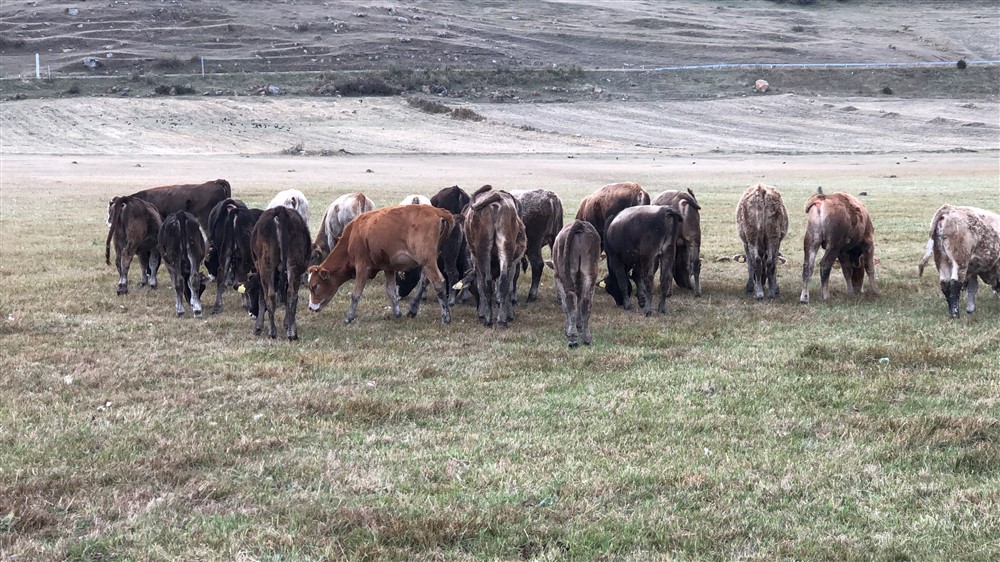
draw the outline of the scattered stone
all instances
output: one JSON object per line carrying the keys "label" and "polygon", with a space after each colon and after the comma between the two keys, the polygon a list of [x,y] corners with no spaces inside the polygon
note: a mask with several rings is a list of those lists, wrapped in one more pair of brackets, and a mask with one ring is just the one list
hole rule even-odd
{"label": "scattered stone", "polygon": [[82,62],[84,66],[90,69],[95,69],[99,68],[103,66],[103,62],[95,57],[84,57]]}
{"label": "scattered stone", "polygon": [[853,106],[847,106],[842,108],[842,111],[851,112],[860,110],[857,107]]}
{"label": "scattered stone", "polygon": [[755,83],[754,90],[761,93],[765,93],[769,88],[769,84],[766,80],[758,79]]}
{"label": "scattered stone", "polygon": [[79,9],[77,8],[65,8],[65,13],[71,16],[75,16],[79,14]]}
{"label": "scattered stone", "polygon": [[373,170],[369,168],[368,170],[367,168],[365,173],[373,173]]}

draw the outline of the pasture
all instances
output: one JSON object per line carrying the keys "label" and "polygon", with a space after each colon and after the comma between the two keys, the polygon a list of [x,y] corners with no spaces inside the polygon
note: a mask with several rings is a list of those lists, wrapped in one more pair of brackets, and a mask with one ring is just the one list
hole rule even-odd
{"label": "pasture", "polygon": [[[1000,208],[995,152],[895,155],[504,155],[378,155],[336,158],[205,156],[4,155],[0,229],[0,560],[11,560],[614,559],[996,560],[1000,551],[1000,299],[982,289],[977,314],[950,321],[934,269],[916,277],[933,212],[943,203]],[[175,318],[169,277],[161,267],[159,290],[138,289],[133,266],[129,296],[115,296],[117,273],[103,261],[107,199],[153,185],[220,178],[231,180],[234,196],[259,207],[281,189],[298,188],[310,198],[314,234],[324,207],[341,193],[361,189],[381,206],[457,183],[469,191],[487,182],[504,189],[543,187],[560,194],[569,221],[583,197],[606,182],[634,180],[651,193],[692,187],[702,206],[703,297],[676,289],[665,314],[648,318],[621,310],[598,288],[591,324],[595,345],[567,350],[550,270],[545,272],[539,302],[526,305],[523,275],[516,320],[505,331],[482,327],[471,304],[454,308],[452,325],[442,325],[433,304],[414,319],[392,319],[380,279],[368,285],[353,325],[340,323],[349,301],[346,288],[319,314],[310,313],[300,292],[299,343],[259,338],[231,291],[221,315]],[[822,302],[814,275],[812,305],[800,305],[804,201],[820,185],[827,191],[861,192],[875,224],[880,297],[848,298],[838,270],[831,277],[832,299]],[[756,303],[744,293],[745,265],[715,260],[742,251],[733,220],[742,190],[759,180],[780,188],[790,216],[777,302]]]}

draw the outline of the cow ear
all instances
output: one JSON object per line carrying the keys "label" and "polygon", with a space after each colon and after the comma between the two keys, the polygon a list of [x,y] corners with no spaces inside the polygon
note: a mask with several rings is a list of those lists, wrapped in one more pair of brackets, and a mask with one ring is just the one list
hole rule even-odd
{"label": "cow ear", "polygon": [[324,280],[324,281],[329,280],[329,271],[324,269],[319,269],[319,274],[320,278]]}
{"label": "cow ear", "polygon": [[308,271],[309,274],[312,274],[318,271],[319,269],[319,265],[312,265],[314,266],[310,266],[307,271]]}

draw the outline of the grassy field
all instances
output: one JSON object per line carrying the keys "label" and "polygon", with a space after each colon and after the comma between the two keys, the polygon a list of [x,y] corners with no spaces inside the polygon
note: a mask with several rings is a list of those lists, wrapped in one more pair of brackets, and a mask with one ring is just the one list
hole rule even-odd
{"label": "grassy field", "polygon": [[[741,250],[733,221],[739,195],[756,177],[732,168],[683,178],[703,204],[704,297],[680,290],[668,303],[668,314],[646,318],[617,309],[606,294],[595,299],[593,347],[567,350],[550,271],[544,275],[541,302],[518,306],[514,325],[501,332],[480,327],[471,306],[459,307],[446,327],[430,305],[415,319],[392,319],[379,281],[369,285],[354,324],[344,327],[345,290],[319,315],[299,308],[300,343],[259,339],[231,292],[222,315],[176,319],[166,271],[155,293],[134,286],[127,297],[115,296],[116,272],[103,262],[106,198],[129,190],[124,183],[81,179],[69,188],[38,173],[38,182],[3,182],[0,222],[0,560],[595,559],[997,560],[1000,547],[1000,300],[984,288],[976,315],[950,320],[933,270],[921,280],[915,275],[932,214],[944,201],[996,209],[1000,201],[995,166],[968,172],[958,165],[894,178],[842,166],[836,173],[811,172],[805,164],[783,173],[779,156],[765,180],[781,188],[791,219],[779,301],[757,304],[743,294],[744,266],[715,260]],[[804,201],[820,183],[830,191],[864,192],[875,223],[881,297],[848,298],[839,272],[833,273],[831,301],[823,302],[813,278],[813,305],[799,306]],[[604,182],[590,176],[564,174],[564,158],[555,166],[534,168],[539,184],[560,193],[570,219],[581,198]],[[364,190],[382,206],[425,188],[407,176],[380,177]],[[266,203],[279,185],[267,177],[236,184],[234,194],[253,204]],[[656,192],[678,180],[652,165],[628,175]],[[338,192],[327,184],[305,186],[317,217]],[[469,160],[465,173],[483,176]]]}

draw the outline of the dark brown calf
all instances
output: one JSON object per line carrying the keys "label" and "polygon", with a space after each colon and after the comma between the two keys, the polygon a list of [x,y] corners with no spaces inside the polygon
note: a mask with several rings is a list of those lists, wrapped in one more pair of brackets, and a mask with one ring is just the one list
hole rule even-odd
{"label": "dark brown calf", "polygon": [[169,214],[159,231],[158,242],[160,254],[170,273],[175,293],[175,309],[177,316],[183,316],[185,312],[184,302],[189,301],[194,317],[200,317],[202,313],[200,298],[205,286],[200,267],[206,252],[204,239],[196,218],[185,211],[179,211]]}
{"label": "dark brown calf", "polygon": [[647,205],[651,202],[649,195],[636,182],[624,182],[606,185],[583,199],[577,212],[576,219],[590,222],[597,230],[601,236],[603,245],[607,227],[612,219],[619,213],[626,208],[637,205]]}
{"label": "dark brown calf", "polygon": [[612,220],[607,230],[605,241],[609,273],[605,279],[605,288],[618,304],[627,310],[631,310],[631,280],[635,282],[638,306],[647,317],[652,314],[652,294],[653,276],[658,264],[660,271],[660,297],[658,311],[664,314],[667,294],[671,280],[676,240],[681,218],[677,210],[670,206],[640,205],[626,208]]}
{"label": "dark brown calf", "polygon": [[494,303],[500,301],[495,322],[498,326],[505,327],[514,317],[511,294],[513,289],[514,273],[525,251],[527,242],[524,225],[519,216],[517,202],[510,194],[487,185],[476,191],[472,196],[470,204],[465,209],[463,226],[473,263],[473,268],[476,281],[478,306],[477,313],[480,321],[489,327],[494,321]]}
{"label": "dark brown calf", "polygon": [[156,187],[134,193],[131,196],[147,201],[155,206],[163,219],[177,211],[187,211],[196,217],[202,229],[207,233],[210,228],[209,215],[216,204],[223,200],[231,197],[231,187],[228,181],[220,179],[199,184],[193,184],[175,185]]}
{"label": "dark brown calf", "polygon": [[[653,205],[670,205],[677,209],[682,218],[676,242],[676,255],[674,261],[673,279],[680,288],[693,289],[695,297],[701,297],[700,273],[701,269],[700,248],[701,240],[700,217],[700,207],[693,192],[689,189],[685,192],[673,190],[668,190],[661,193],[653,200]],[[672,294],[672,289],[668,291],[668,296]]]}
{"label": "dark brown calf", "polygon": [[156,276],[160,261],[160,254],[157,245],[157,237],[162,225],[162,220],[156,208],[147,202],[130,196],[114,197],[109,212],[109,222],[110,226],[106,243],[106,263],[110,265],[110,246],[113,238],[115,244],[116,260],[115,264],[119,273],[117,295],[128,294],[128,274],[133,256],[138,254],[141,268],[140,279],[140,287],[147,284],[154,289],[158,286]]}
{"label": "dark brown calf", "polygon": [[809,282],[814,270],[815,262],[819,248],[826,248],[820,263],[820,277],[823,300],[829,297],[828,281],[834,262],[839,261],[846,281],[848,294],[854,294],[855,290],[863,293],[864,274],[868,273],[870,292],[877,296],[879,292],[875,272],[874,241],[874,230],[869,213],[857,197],[844,193],[825,194],[819,193],[807,200],[805,208],[808,217],[804,239],[804,261],[800,302],[806,305],[809,301]]}
{"label": "dark brown calf", "polygon": [[[561,200],[554,192],[542,189],[520,190],[510,192],[519,202],[520,216],[524,225],[527,239],[522,268],[526,269],[529,263],[531,268],[531,283],[527,298],[528,303],[536,300],[544,266],[542,248],[547,245],[552,253],[554,240],[563,227],[563,208]],[[517,272],[515,267],[514,289],[511,297],[516,301]]]}
{"label": "dark brown calf", "polygon": [[556,288],[566,316],[565,331],[569,347],[576,347],[581,339],[585,345],[590,345],[592,341],[589,325],[592,299],[598,279],[598,271],[601,249],[601,241],[597,230],[588,222],[576,220],[559,232],[555,239],[552,249]]}
{"label": "dark brown calf", "polygon": [[279,303],[285,306],[283,325],[289,340],[298,340],[296,320],[298,292],[302,277],[308,267],[311,245],[310,233],[305,221],[298,212],[284,206],[277,206],[263,212],[251,231],[250,242],[259,291],[248,291],[252,314],[256,303],[256,315],[254,334],[262,334],[265,311],[269,322],[268,337],[276,338],[275,312]]}
{"label": "dark brown calf", "polygon": [[[400,317],[399,298],[395,274],[419,266],[434,287],[440,304],[442,323],[449,323],[451,318],[444,278],[437,265],[439,249],[455,227],[455,219],[450,212],[427,205],[418,204],[387,207],[359,215],[345,227],[341,239],[321,264],[309,268],[310,309],[317,313],[334,297],[341,286],[351,279],[355,280],[349,309],[344,319],[345,324],[353,321],[365,285],[381,271],[385,273],[386,292],[390,299],[393,316]],[[416,307],[411,306],[410,315],[416,315]]]}

